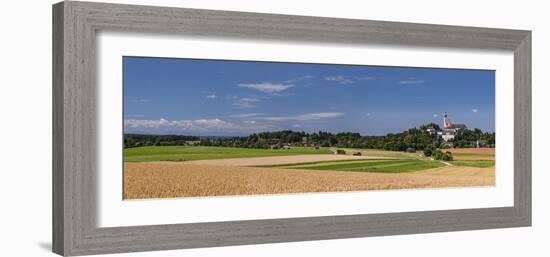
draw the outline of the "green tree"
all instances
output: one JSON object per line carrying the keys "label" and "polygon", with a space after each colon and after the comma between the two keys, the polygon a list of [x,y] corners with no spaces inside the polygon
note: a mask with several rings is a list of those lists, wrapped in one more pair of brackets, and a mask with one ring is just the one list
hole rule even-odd
{"label": "green tree", "polygon": [[426,157],[430,157],[432,154],[434,149],[433,148],[430,144],[429,146],[425,147],[423,151],[423,152]]}

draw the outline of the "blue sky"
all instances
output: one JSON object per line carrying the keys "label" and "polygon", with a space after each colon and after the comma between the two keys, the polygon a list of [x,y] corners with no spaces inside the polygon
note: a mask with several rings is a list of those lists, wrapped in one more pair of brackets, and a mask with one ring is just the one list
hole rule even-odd
{"label": "blue sky", "polygon": [[495,121],[495,71],[394,67],[237,61],[154,58],[124,57],[124,133],[175,134],[206,136],[239,136],[257,132],[289,129],[299,131],[359,132],[363,135],[378,135],[399,132],[431,122],[442,123],[442,115],[446,111],[453,122],[466,124],[470,128],[479,128],[485,131],[494,131]]}

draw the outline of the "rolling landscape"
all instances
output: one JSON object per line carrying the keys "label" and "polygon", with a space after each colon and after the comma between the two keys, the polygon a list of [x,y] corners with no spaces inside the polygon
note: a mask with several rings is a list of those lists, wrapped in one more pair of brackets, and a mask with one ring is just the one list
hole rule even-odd
{"label": "rolling landscape", "polygon": [[473,187],[495,186],[495,157],[496,138],[495,127],[495,72],[488,70],[447,69],[331,64],[141,57],[123,57],[124,159],[124,200],[187,197],[200,197],[405,189]]}
{"label": "rolling landscape", "polygon": [[446,149],[454,156],[452,161],[435,160],[424,155],[423,151],[412,152],[349,148],[291,146],[287,148],[267,149],[212,146],[195,146],[176,145],[172,146],[149,146],[125,148],[124,198],[130,199],[243,195],[350,191],[423,188],[490,186],[495,184],[495,155],[494,148],[462,148]]}

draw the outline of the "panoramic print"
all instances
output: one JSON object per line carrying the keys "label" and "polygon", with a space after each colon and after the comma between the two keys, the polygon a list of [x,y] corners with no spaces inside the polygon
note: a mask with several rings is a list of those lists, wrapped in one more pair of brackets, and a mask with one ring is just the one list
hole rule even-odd
{"label": "panoramic print", "polygon": [[495,71],[477,70],[300,63],[137,57],[123,57],[124,119],[124,199],[140,199],[223,196],[432,188],[495,186]]}

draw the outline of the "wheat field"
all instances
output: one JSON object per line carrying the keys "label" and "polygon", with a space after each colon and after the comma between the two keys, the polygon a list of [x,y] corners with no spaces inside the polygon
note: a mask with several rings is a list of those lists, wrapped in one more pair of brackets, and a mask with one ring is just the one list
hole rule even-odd
{"label": "wheat field", "polygon": [[125,166],[124,179],[124,199],[133,199],[216,196],[239,195],[283,194],[290,193],[325,192],[357,191],[389,189],[433,188],[454,187],[491,186],[495,184],[495,168],[484,168],[449,166],[427,170],[398,174],[309,170],[282,169],[258,167],[244,167],[181,163],[175,162],[154,162],[132,163],[126,162]]}
{"label": "wheat field", "polygon": [[495,160],[495,148],[456,148],[452,149],[444,149],[444,151],[448,151],[452,153],[453,155],[453,159],[456,160]]}

